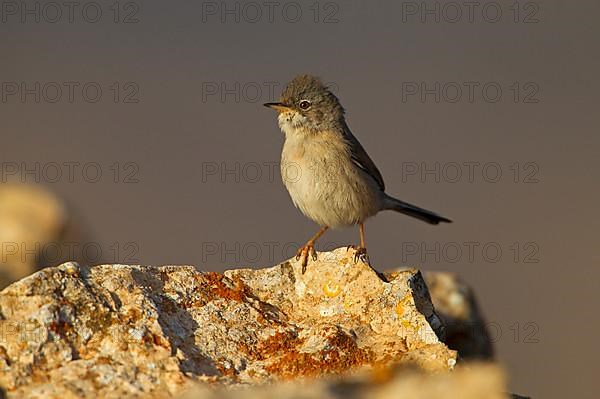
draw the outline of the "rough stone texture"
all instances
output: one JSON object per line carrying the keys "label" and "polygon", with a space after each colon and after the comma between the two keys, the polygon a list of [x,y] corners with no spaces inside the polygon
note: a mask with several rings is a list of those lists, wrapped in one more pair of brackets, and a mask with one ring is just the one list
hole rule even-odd
{"label": "rough stone texture", "polygon": [[42,270],[11,285],[0,293],[0,384],[7,389],[10,397],[70,398],[83,397],[161,397],[177,395],[198,380],[214,386],[239,386],[341,373],[365,367],[377,368],[394,363],[411,364],[423,370],[441,372],[454,368],[456,352],[448,349],[437,337],[443,334],[441,322],[434,311],[421,273],[413,269],[388,273],[385,282],[364,263],[353,263],[354,251],[341,248],[331,252],[319,253],[319,261],[309,263],[306,274],[302,275],[300,264],[294,259],[271,268],[258,270],[232,270],[222,274],[201,272],[191,266],[143,266],[103,265],[90,268],[71,263]]}
{"label": "rough stone texture", "polygon": [[[511,395],[503,393],[505,386],[504,373],[498,368],[491,365],[478,364],[467,367],[461,366],[451,373],[429,374],[410,369],[385,367],[371,371],[365,371],[335,379],[324,378],[307,384],[303,381],[235,391],[220,389],[215,390],[205,387],[199,387],[185,394],[182,399],[349,399],[464,399],[509,399]],[[515,399],[524,397],[512,395]]]}
{"label": "rough stone texture", "polygon": [[493,345],[484,318],[479,310],[473,290],[453,274],[444,272],[426,272],[424,276],[428,286],[436,312],[444,322],[446,335],[444,342],[452,349],[457,350],[461,358],[472,360],[491,360],[493,356]]}
{"label": "rough stone texture", "polygon": [[67,225],[67,213],[63,204],[56,196],[40,186],[15,183],[0,184],[0,288],[4,288],[8,284],[32,273],[37,270],[41,260],[43,249],[48,243],[58,243]]}

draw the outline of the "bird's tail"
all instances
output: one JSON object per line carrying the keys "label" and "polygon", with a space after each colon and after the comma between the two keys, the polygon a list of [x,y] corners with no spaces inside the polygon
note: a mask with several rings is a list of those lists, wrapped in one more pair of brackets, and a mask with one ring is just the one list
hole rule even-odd
{"label": "bird's tail", "polygon": [[399,200],[387,195],[385,196],[383,209],[388,210],[393,210],[410,216],[419,219],[428,223],[436,225],[442,222],[451,223],[452,221],[436,213]]}

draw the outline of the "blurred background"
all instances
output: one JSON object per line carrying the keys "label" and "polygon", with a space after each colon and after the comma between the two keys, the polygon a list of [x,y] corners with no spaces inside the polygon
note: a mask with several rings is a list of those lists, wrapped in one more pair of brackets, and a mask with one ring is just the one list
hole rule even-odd
{"label": "blurred background", "polygon": [[[598,92],[600,88],[598,2],[383,2],[379,1],[277,2],[155,2],[134,0],[130,2],[1,2],[0,49],[0,202],[1,280],[3,286],[37,269],[71,259],[86,263],[194,264],[205,270],[270,266],[289,258],[318,228],[293,206],[281,182],[278,163],[283,140],[274,112],[261,105],[277,99],[284,85],[297,73],[317,74],[332,87],[346,109],[348,124],[381,170],[390,194],[450,217],[454,224],[434,227],[395,213],[382,213],[365,224],[371,263],[380,270],[403,266],[455,272],[474,289],[494,342],[496,357],[508,369],[511,391],[536,397],[596,397],[598,348],[596,337],[600,322],[594,316],[600,277],[598,246],[600,187]],[[357,228],[326,233],[317,246],[320,251],[358,243]]]}

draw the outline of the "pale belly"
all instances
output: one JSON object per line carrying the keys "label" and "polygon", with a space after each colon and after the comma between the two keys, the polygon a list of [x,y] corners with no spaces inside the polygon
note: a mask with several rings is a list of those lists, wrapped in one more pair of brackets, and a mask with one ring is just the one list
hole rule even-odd
{"label": "pale belly", "polygon": [[347,153],[341,148],[337,148],[321,143],[297,143],[286,141],[282,153],[281,172],[283,181],[295,205],[305,215],[320,225],[334,228],[353,225],[362,222],[367,218],[376,214],[381,208],[381,199],[380,190],[374,180],[352,164]]}

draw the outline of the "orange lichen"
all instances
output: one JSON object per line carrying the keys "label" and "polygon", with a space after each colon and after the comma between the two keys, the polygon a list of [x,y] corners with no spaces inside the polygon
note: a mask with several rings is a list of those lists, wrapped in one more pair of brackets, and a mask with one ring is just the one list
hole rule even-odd
{"label": "orange lichen", "polygon": [[225,365],[219,362],[215,363],[215,365],[216,369],[218,369],[222,376],[234,377],[237,374],[235,368],[230,365],[228,367]]}
{"label": "orange lichen", "polygon": [[48,329],[54,333],[62,337],[67,337],[75,334],[75,330],[72,324],[68,322],[61,320],[57,320],[59,321],[54,321],[49,324]]}
{"label": "orange lichen", "polygon": [[257,347],[257,357],[261,360],[282,352],[288,352],[296,350],[297,347],[303,344],[304,340],[297,337],[296,334],[291,331],[287,331],[283,332],[277,332],[261,343]]}
{"label": "orange lichen", "polygon": [[108,357],[104,356],[101,356],[96,359],[96,363],[97,365],[101,365],[112,364],[113,360]]}
{"label": "orange lichen", "polygon": [[169,343],[165,338],[158,335],[154,333],[147,331],[143,334],[142,338],[142,342],[148,347],[153,346],[157,346],[162,347],[166,349],[171,349],[171,345]]}
{"label": "orange lichen", "polygon": [[327,348],[315,353],[300,352],[295,349],[290,350],[275,362],[267,366],[266,370],[285,379],[295,378],[299,376],[316,376],[324,374],[341,373],[371,362],[374,356],[371,351],[359,348],[355,341],[345,333],[339,331],[332,336],[327,337],[328,344]]}
{"label": "orange lichen", "polygon": [[221,298],[227,299],[239,302],[241,302],[248,296],[249,288],[237,277],[233,279],[234,286],[230,287],[225,284],[223,280],[227,277],[223,275],[215,272],[209,272],[204,274],[204,277],[207,284],[211,289],[213,294]]}

